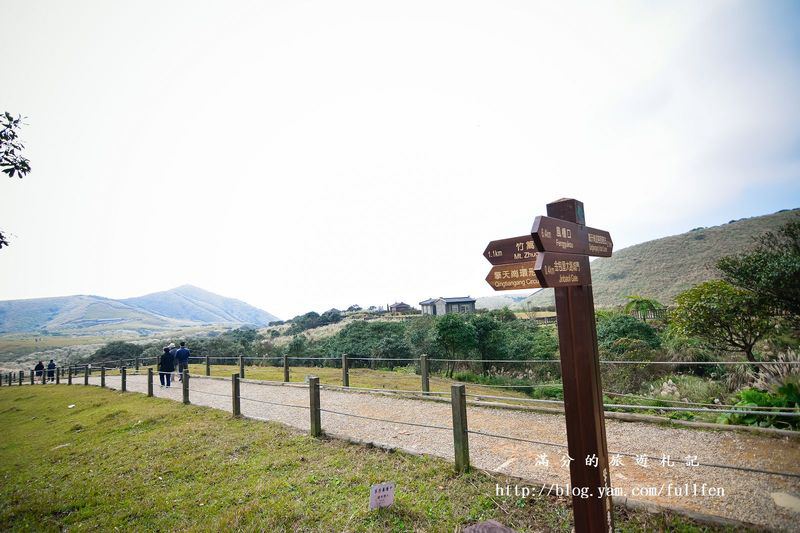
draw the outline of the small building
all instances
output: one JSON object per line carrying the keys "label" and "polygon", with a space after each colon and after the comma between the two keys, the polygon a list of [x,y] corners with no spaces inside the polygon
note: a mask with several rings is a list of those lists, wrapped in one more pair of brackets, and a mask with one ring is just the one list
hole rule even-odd
{"label": "small building", "polygon": [[404,314],[413,312],[413,307],[403,302],[398,302],[400,303],[395,303],[389,306],[389,311],[392,313]]}
{"label": "small building", "polygon": [[422,310],[422,314],[433,315],[437,316],[454,313],[474,313],[476,299],[468,297],[459,297],[441,298],[430,299],[419,302]]}

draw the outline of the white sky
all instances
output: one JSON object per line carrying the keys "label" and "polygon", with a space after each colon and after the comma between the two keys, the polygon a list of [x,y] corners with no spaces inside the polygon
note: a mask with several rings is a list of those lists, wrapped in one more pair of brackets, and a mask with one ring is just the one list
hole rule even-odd
{"label": "white sky", "polygon": [[124,298],[188,283],[254,304],[284,318],[313,309],[419,301],[430,296],[487,295],[493,292],[483,280],[491,267],[481,254],[489,240],[525,234],[549,201],[570,196],[585,201],[588,225],[609,230],[618,248],[662,236],[800,205],[800,4],[769,2],[414,2],[72,1],[0,0],[0,109],[28,116],[22,136],[34,170],[25,180],[0,179],[0,227],[13,235],[12,245],[0,251],[0,300],[84,293]]}

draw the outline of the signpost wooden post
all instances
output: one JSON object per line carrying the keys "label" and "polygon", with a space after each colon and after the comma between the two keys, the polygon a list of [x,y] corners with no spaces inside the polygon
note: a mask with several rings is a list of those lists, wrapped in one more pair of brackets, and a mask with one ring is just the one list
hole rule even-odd
{"label": "signpost wooden post", "polygon": [[[614,247],[609,232],[586,227],[583,203],[573,199],[562,199],[547,205],[547,216],[536,217],[531,234],[535,249],[533,269],[539,286],[555,290],[564,403],[567,432],[571,487],[574,495],[572,499],[575,532],[614,531],[608,459],[591,276],[588,256],[610,257]],[[521,247],[528,252],[527,244],[519,245],[523,238],[492,241],[483,255],[502,272],[507,270],[509,275],[502,274],[498,281],[511,281],[510,270],[516,267],[519,280],[519,266],[532,258],[522,259],[513,251]],[[517,288],[532,288],[508,283],[493,285],[496,290],[509,290]],[[587,499],[580,496],[582,489],[591,494]],[[495,266],[486,281],[495,279]]]}

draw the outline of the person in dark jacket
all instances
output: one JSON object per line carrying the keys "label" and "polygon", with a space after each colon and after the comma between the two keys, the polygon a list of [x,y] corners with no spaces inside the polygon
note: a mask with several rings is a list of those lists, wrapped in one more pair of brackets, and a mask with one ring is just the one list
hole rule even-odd
{"label": "person in dark jacket", "polygon": [[161,356],[159,364],[159,376],[161,387],[170,387],[172,374],[175,370],[174,357],[170,352],[170,347],[164,347],[164,350]]}
{"label": "person in dark jacket", "polygon": [[55,361],[51,359],[47,366],[47,380],[50,381],[55,381],[55,374],[56,366]]}
{"label": "person in dark jacket", "polygon": [[37,378],[41,378],[43,383],[44,381],[44,369],[45,367],[42,361],[39,361],[35,367],[34,366],[35,375]]}
{"label": "person in dark jacket", "polygon": [[[177,349],[174,343],[169,343],[168,347],[170,355],[173,357],[173,371],[177,369],[178,367],[177,353]],[[176,378],[173,374],[172,378],[173,382]]]}
{"label": "person in dark jacket", "polygon": [[180,342],[180,346],[175,353],[178,364],[179,380],[182,381],[183,373],[184,370],[188,370],[189,359],[190,355],[190,350],[185,346],[186,342]]}

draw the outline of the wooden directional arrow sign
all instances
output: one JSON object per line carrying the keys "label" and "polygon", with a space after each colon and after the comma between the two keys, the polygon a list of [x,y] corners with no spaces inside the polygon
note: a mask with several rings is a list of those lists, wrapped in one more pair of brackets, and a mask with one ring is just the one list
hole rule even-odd
{"label": "wooden directional arrow sign", "polygon": [[485,279],[496,291],[509,290],[533,289],[542,287],[534,272],[535,261],[527,261],[518,263],[501,265],[493,267]]}
{"label": "wooden directional arrow sign", "polygon": [[486,248],[483,254],[490,263],[494,265],[517,263],[525,261],[534,261],[536,250],[533,239],[530,235],[526,235],[518,237],[491,241]]}
{"label": "wooden directional arrow sign", "polygon": [[575,223],[545,216],[537,216],[532,229],[532,237],[538,251],[559,252],[574,254],[583,254],[593,256],[608,257],[612,256],[613,243],[608,232],[591,228]]}
{"label": "wooden directional arrow sign", "polygon": [[553,252],[539,252],[535,263],[534,270],[541,286],[546,288],[555,287],[582,286],[591,285],[591,277],[588,256]]}

